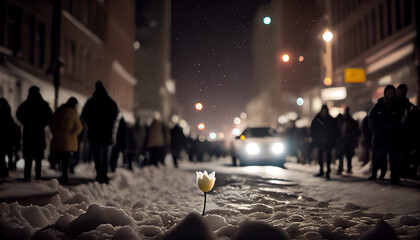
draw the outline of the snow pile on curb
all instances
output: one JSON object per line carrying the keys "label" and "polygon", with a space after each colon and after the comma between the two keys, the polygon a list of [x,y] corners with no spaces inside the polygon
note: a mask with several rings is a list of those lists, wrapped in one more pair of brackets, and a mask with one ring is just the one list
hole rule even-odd
{"label": "snow pile on curb", "polygon": [[203,196],[197,187],[195,173],[178,169],[147,167],[132,171],[119,168],[108,186],[94,182],[66,188],[60,185],[54,180],[47,182],[48,186],[54,186],[59,193],[50,199],[48,204],[40,206],[36,205],[23,206],[16,203],[0,203],[0,231],[3,239],[219,239],[252,239],[252,236],[258,236],[262,239],[360,239],[365,236],[369,239],[374,239],[381,230],[385,229],[401,239],[418,239],[420,235],[420,215],[418,211],[405,215],[371,212],[365,208],[349,203],[343,207],[338,207],[326,202],[322,202],[306,197],[304,193],[295,193],[293,187],[284,186],[278,191],[273,191],[236,179],[237,184],[227,181],[223,182],[220,177],[213,191],[208,194],[206,216],[202,217],[198,212],[202,210]]}

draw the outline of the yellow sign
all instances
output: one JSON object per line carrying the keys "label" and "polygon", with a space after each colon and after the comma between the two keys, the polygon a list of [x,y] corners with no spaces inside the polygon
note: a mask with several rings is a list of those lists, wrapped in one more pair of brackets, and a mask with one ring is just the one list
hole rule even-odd
{"label": "yellow sign", "polygon": [[346,68],[345,71],[345,83],[361,83],[366,81],[366,77],[365,70],[361,68]]}

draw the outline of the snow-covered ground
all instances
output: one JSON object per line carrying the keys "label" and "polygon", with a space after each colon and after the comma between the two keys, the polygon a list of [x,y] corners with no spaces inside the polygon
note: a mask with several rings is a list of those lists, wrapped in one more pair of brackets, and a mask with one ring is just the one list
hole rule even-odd
{"label": "snow-covered ground", "polygon": [[[224,159],[216,162],[202,163],[181,162],[179,170],[169,166],[137,168],[133,171],[118,168],[108,186],[87,180],[95,178],[94,165],[84,164],[77,166],[75,177],[79,184],[75,185],[62,186],[54,179],[28,183],[13,181],[0,184],[0,199],[5,199],[9,202],[16,195],[20,202],[0,203],[0,239],[202,239],[252,239],[252,233],[264,239],[327,239],[358,239],[374,229],[378,222],[377,231],[384,233],[389,237],[395,234],[401,239],[420,239],[420,197],[418,182],[403,182],[402,186],[393,186],[386,182],[368,182],[362,168],[355,168],[353,176],[333,176],[331,181],[311,176],[318,171],[315,165],[306,166],[290,163],[286,165],[288,170],[271,167],[227,167],[230,159]],[[203,219],[200,215],[203,205],[203,193],[197,188],[195,170],[216,170],[216,183],[214,189],[208,194],[206,215]],[[59,175],[45,168],[43,175],[52,177]],[[11,180],[23,177],[22,172],[12,172]],[[50,198],[56,191],[58,194]]]}

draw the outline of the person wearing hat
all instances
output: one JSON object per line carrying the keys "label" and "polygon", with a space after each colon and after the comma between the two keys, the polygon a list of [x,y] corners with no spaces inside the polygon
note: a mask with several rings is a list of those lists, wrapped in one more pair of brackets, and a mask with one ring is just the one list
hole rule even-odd
{"label": "person wearing hat", "polygon": [[369,114],[369,126],[373,134],[372,147],[373,152],[372,161],[372,175],[367,179],[371,180],[375,180],[377,176],[377,172],[380,168],[381,170],[380,180],[384,179],[385,174],[387,170],[387,156],[389,156],[391,169],[391,180],[392,184],[399,184],[401,159],[400,155],[401,153],[401,138],[402,126],[401,121],[404,114],[404,110],[400,105],[396,98],[396,90],[394,86],[389,85],[384,88],[384,96],[380,98],[372,109]]}
{"label": "person wearing hat", "polygon": [[313,141],[314,146],[318,149],[318,161],[320,168],[320,172],[314,176],[318,177],[322,177],[324,174],[323,164],[324,162],[324,153],[326,156],[326,162],[327,166],[326,179],[330,179],[330,173],[331,171],[330,166],[332,158],[332,149],[336,144],[339,132],[337,124],[335,119],[329,114],[329,110],[327,106],[323,105],[319,113],[315,117],[312,122],[310,128],[310,134]]}
{"label": "person wearing hat", "polygon": [[24,175],[24,180],[29,181],[31,177],[32,162],[35,160],[35,177],[37,180],[41,179],[41,162],[44,157],[44,150],[46,146],[45,137],[45,128],[47,125],[52,114],[52,111],[47,102],[41,97],[40,90],[37,86],[32,86],[29,90],[28,98],[18,107],[16,114],[18,120],[22,123],[23,129],[23,156],[25,160]]}
{"label": "person wearing hat", "polygon": [[62,175],[59,180],[62,182],[66,182],[68,179],[68,175],[69,163],[73,152],[78,151],[78,135],[82,130],[82,124],[79,118],[77,110],[77,106],[78,102],[76,98],[70,97],[67,102],[59,107],[55,112],[49,122],[50,129],[52,133],[53,137],[51,143],[51,149],[52,157],[56,160],[60,160],[61,164]]}
{"label": "person wearing hat", "polygon": [[102,82],[98,81],[95,86],[95,91],[90,99],[86,103],[82,111],[81,118],[86,122],[89,145],[92,152],[95,163],[96,175],[96,180],[101,183],[108,183],[109,179],[107,175],[110,158],[111,149],[115,142],[114,130],[119,110],[117,105],[108,94]]}

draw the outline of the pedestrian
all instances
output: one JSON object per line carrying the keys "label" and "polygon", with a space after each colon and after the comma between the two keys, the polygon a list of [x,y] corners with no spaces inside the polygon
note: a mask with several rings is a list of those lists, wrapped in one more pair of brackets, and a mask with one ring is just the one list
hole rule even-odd
{"label": "pedestrian", "polygon": [[78,102],[76,98],[70,97],[67,102],[59,107],[52,116],[49,123],[50,129],[53,135],[51,143],[51,149],[52,157],[56,160],[60,162],[62,174],[58,181],[63,183],[67,182],[68,178],[68,173],[70,161],[74,152],[78,151],[78,136],[82,130],[82,124],[79,118],[77,110],[77,106]]}
{"label": "pedestrian", "polygon": [[350,110],[349,107],[345,107],[345,112],[342,116],[342,118],[337,122],[339,130],[339,137],[337,147],[337,152],[339,152],[338,156],[339,164],[337,174],[341,174],[343,170],[343,161],[345,155],[347,162],[347,173],[352,173],[352,159],[355,154],[355,150],[358,145],[358,142],[361,132],[359,128],[358,123],[350,114]]}
{"label": "pedestrian", "polygon": [[329,114],[329,110],[327,106],[323,105],[320,112],[316,115],[311,124],[310,128],[310,132],[313,142],[314,146],[318,149],[318,161],[320,168],[320,172],[314,176],[319,177],[324,175],[323,163],[324,161],[324,154],[326,155],[325,158],[327,166],[326,179],[330,179],[330,173],[331,171],[330,166],[332,158],[332,150],[336,143],[338,136],[338,128],[335,119]]}
{"label": "pedestrian", "polygon": [[178,165],[178,159],[180,158],[180,154],[183,148],[184,150],[186,143],[186,141],[185,136],[183,132],[183,129],[178,125],[180,124],[175,123],[173,127],[173,128],[170,129],[170,137],[171,141],[170,144],[171,152],[174,164],[174,165],[177,169]]}
{"label": "pedestrian", "polygon": [[127,127],[125,121],[126,120],[122,117],[121,116],[118,126],[115,145],[112,148],[110,160],[110,165],[112,173],[113,172],[115,172],[117,166],[120,153],[124,154],[123,155],[123,160],[125,163],[126,159],[126,154],[127,140],[126,131]]}
{"label": "pedestrian", "polygon": [[101,183],[108,183],[109,179],[107,175],[110,155],[112,146],[115,142],[114,135],[114,129],[119,110],[117,105],[108,94],[102,82],[98,81],[95,85],[95,91],[90,99],[86,103],[82,111],[81,118],[86,122],[87,126],[89,146],[95,163],[96,175],[96,180]]}
{"label": "pedestrian", "polygon": [[389,157],[391,169],[391,184],[399,184],[401,161],[401,135],[402,127],[401,122],[404,112],[401,106],[395,97],[396,95],[396,90],[394,86],[388,84],[385,88],[383,97],[379,98],[377,102],[369,114],[369,126],[373,135],[373,141],[372,148],[373,152],[372,167],[372,175],[367,179],[372,180],[376,180],[378,169],[381,169],[380,179],[383,180],[387,169],[387,156]]}
{"label": "pedestrian", "polygon": [[362,166],[364,166],[370,162],[371,154],[372,137],[372,133],[369,127],[369,119],[367,114],[366,117],[363,118],[362,123],[362,135],[361,148],[362,146],[361,156]]}
{"label": "pedestrian", "polygon": [[8,157],[9,165],[10,166],[13,156],[13,150],[14,128],[15,124],[13,119],[11,115],[11,108],[8,102],[5,98],[0,98],[0,178],[9,177],[8,169],[6,163],[6,156]]}
{"label": "pedestrian", "polygon": [[24,180],[29,181],[31,177],[32,163],[35,159],[35,179],[37,180],[41,179],[41,163],[44,156],[44,151],[46,147],[45,136],[45,128],[47,125],[52,114],[52,111],[47,102],[41,97],[40,90],[37,86],[32,86],[29,90],[28,98],[18,107],[16,114],[17,118],[21,123],[23,127],[23,156],[25,161],[24,174]]}
{"label": "pedestrian", "polygon": [[402,151],[401,158],[402,163],[401,176],[405,177],[416,178],[418,177],[417,170],[415,166],[419,165],[420,161],[417,156],[420,146],[420,128],[419,124],[420,120],[420,112],[418,108],[407,98],[407,92],[408,88],[406,84],[400,84],[397,88],[396,93],[397,99],[404,112],[404,115],[402,121],[403,126],[401,148]]}
{"label": "pedestrian", "polygon": [[170,134],[167,128],[161,119],[160,114],[156,112],[151,124],[148,128],[145,140],[145,148],[149,153],[150,156],[149,163],[158,166],[158,162],[164,164],[164,160],[170,143]]}

